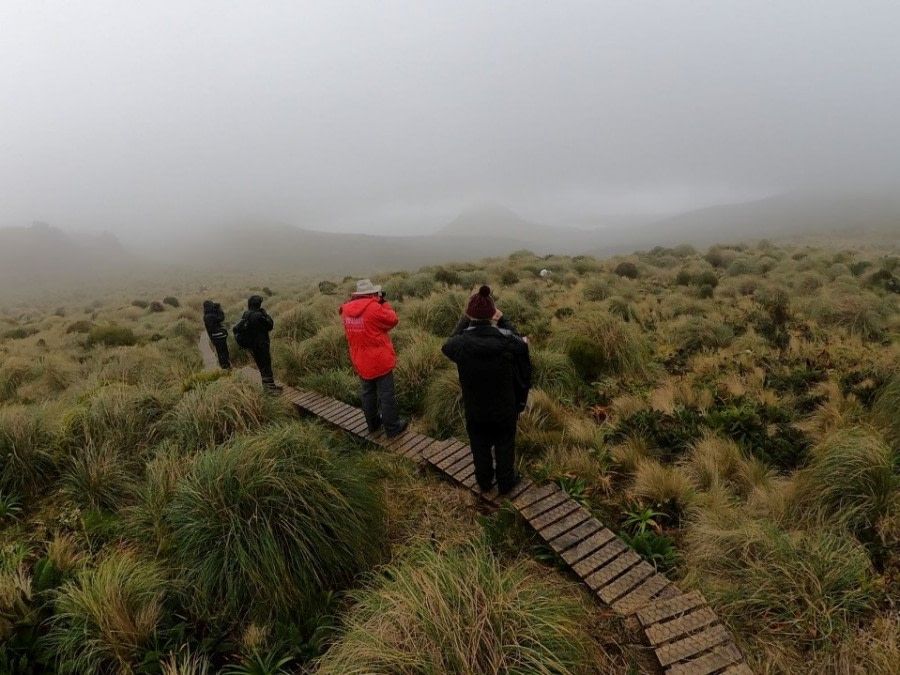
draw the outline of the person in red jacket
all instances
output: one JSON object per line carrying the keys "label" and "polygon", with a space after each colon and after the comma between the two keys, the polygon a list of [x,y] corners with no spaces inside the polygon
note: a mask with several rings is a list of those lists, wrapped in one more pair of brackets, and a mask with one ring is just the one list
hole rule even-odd
{"label": "person in red jacket", "polygon": [[[388,332],[398,324],[397,312],[386,301],[380,286],[376,286],[368,279],[357,281],[357,290],[351,295],[351,299],[342,305],[339,311],[342,317],[350,352],[351,361],[361,381],[362,389],[362,407],[370,432],[376,432],[383,423],[387,437],[394,437],[402,433],[408,426],[408,422],[400,418],[396,401],[393,371],[396,364],[396,355]],[[381,416],[377,415],[379,401],[381,406]]]}

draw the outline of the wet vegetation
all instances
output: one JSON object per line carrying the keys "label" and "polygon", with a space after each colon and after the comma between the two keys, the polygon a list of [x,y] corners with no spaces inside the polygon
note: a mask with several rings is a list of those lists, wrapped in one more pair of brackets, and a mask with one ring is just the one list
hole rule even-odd
{"label": "wet vegetation", "polygon": [[[236,321],[250,292],[261,292],[276,323],[273,343],[276,377],[357,404],[359,395],[336,312],[355,280],[333,278],[254,289],[224,285],[199,294],[187,287],[130,290],[38,306],[7,306],[0,314],[0,672],[31,673],[654,672],[630,630],[603,613],[508,508],[478,516],[469,496],[397,459],[293,412],[237,373],[203,372],[197,345],[203,299],[213,296]],[[537,257],[526,251],[473,263],[452,263],[378,277],[402,319],[394,335],[399,403],[417,430],[442,438],[465,437],[457,373],[439,351],[473,285],[491,284],[499,306],[531,341],[536,383],[519,424],[520,470],[536,480],[555,481],[682,587],[702,589],[758,672],[894,672],[900,657],[900,259],[875,251],[760,244],[732,246],[658,248],[615,259]],[[247,357],[231,343],[236,364]]]}

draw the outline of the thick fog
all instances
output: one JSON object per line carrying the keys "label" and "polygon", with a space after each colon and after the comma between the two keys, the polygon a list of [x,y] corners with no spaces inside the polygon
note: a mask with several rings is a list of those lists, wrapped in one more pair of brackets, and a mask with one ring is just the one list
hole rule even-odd
{"label": "thick fog", "polygon": [[900,3],[890,0],[796,0],[384,1],[167,0],[157,2],[3,0],[0,8],[0,226],[41,220],[72,230],[111,230],[127,241],[167,238],[183,230],[232,223],[279,222],[326,230],[408,232],[438,227],[475,200],[498,201],[529,218],[556,224],[602,223],[604,215],[672,213],[710,204],[760,197],[811,185],[842,186],[900,183]]}

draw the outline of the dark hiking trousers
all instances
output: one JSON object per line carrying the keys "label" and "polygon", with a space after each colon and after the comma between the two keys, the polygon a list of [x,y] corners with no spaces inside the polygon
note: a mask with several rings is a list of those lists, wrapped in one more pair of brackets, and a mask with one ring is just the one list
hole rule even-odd
{"label": "dark hiking trousers", "polygon": [[227,342],[227,338],[223,338],[219,339],[212,339],[211,341],[215,349],[217,355],[220,368],[225,369],[230,369],[231,367],[229,351]]}
{"label": "dark hiking trousers", "polygon": [[490,490],[496,474],[497,484],[500,492],[506,492],[514,486],[516,479],[516,473],[514,464],[515,452],[516,418],[493,420],[489,422],[467,422],[467,429],[475,467],[475,476],[480,488],[484,491]]}
{"label": "dark hiking trousers", "polygon": [[397,432],[400,428],[399,419],[399,411],[396,401],[393,371],[372,380],[361,378],[361,404],[366,419],[370,427],[374,427],[378,416],[378,405],[380,401],[381,415],[385,430],[389,434]]}
{"label": "dark hiking trousers", "polygon": [[253,346],[251,350],[253,357],[261,376],[263,387],[274,387],[274,380],[269,343],[261,343]]}

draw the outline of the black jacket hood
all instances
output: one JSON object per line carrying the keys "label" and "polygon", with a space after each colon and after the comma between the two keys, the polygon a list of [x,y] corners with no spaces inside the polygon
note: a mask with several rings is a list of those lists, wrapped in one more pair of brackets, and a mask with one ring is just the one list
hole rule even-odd
{"label": "black jacket hood", "polygon": [[263,298],[258,295],[251,295],[248,300],[248,309],[253,310],[259,310],[263,302]]}
{"label": "black jacket hood", "polygon": [[207,300],[203,302],[203,307],[204,313],[209,313],[215,310],[216,303],[211,300]]}

